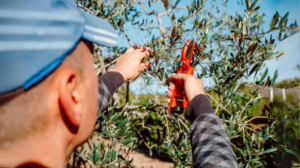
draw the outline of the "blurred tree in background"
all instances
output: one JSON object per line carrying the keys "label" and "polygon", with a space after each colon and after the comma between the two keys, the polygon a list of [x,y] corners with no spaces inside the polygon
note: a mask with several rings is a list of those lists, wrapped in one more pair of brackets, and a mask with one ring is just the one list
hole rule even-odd
{"label": "blurred tree in background", "polygon": [[[153,66],[141,74],[140,78],[141,88],[148,94],[140,95],[134,95],[129,89],[130,82],[125,84],[115,93],[109,105],[98,117],[94,133],[88,141],[77,148],[76,155],[87,167],[130,167],[132,160],[128,153],[140,146],[147,146],[150,157],[154,152],[173,161],[175,167],[189,167],[193,164],[189,136],[191,123],[181,115],[169,115],[167,111],[168,106],[165,96],[157,93],[162,86],[169,86],[168,77],[180,67],[180,52],[185,42],[191,38],[197,42],[200,49],[195,54],[191,65],[195,68],[194,76],[210,82],[210,87],[206,87],[206,94],[210,99],[216,114],[222,119],[227,133],[231,140],[233,149],[237,157],[239,167],[259,167],[269,165],[274,165],[274,158],[271,154],[278,150],[276,146],[277,137],[274,128],[276,116],[265,110],[257,115],[252,115],[254,111],[263,109],[261,102],[262,96],[258,93],[258,88],[272,88],[278,76],[277,70],[273,76],[268,76],[268,70],[265,66],[264,61],[277,58],[285,54],[277,49],[278,42],[268,33],[278,32],[280,41],[288,39],[287,31],[292,30],[298,27],[296,22],[288,21],[289,13],[275,13],[272,20],[264,20],[265,14],[260,9],[258,0],[193,0],[188,6],[179,6],[180,0],[152,0],[138,1],[134,0],[114,1],[92,0],[75,0],[76,5],[83,10],[106,20],[119,32],[120,47],[114,48],[106,48],[95,45],[95,69],[99,75],[103,74],[114,65],[116,59],[124,53],[128,47],[133,45],[137,34],[142,33],[144,37],[141,45],[150,47],[156,54],[148,60]],[[233,13],[226,10],[228,1],[238,1],[238,6],[245,9],[243,13]],[[261,26],[265,22],[269,23],[269,27],[265,30]],[[126,34],[129,30],[137,33],[130,37]],[[251,90],[244,88],[249,84],[257,89]],[[110,143],[106,144],[99,137],[106,139]],[[264,121],[264,125],[257,122]]]}

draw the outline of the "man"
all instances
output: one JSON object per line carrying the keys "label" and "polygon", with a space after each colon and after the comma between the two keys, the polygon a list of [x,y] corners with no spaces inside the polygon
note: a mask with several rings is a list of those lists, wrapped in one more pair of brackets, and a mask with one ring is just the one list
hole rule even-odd
{"label": "man", "polygon": [[[85,141],[91,136],[96,120],[97,112],[102,110],[106,106],[115,90],[125,82],[137,76],[147,65],[141,64],[142,59],[150,52],[149,48],[141,47],[128,49],[126,53],[118,59],[114,69],[97,78],[93,65],[93,55],[92,42],[105,46],[112,47],[117,45],[117,36],[110,24],[103,20],[79,10],[72,1],[64,0],[15,0],[2,2],[0,8],[0,140],[0,167],[16,167],[20,166],[31,167],[66,167],[69,157],[76,146]],[[229,139],[219,118],[215,115],[208,99],[205,95],[202,81],[191,76],[182,74],[178,75],[173,74],[172,78],[185,80],[185,91],[190,102],[184,115],[192,122],[191,139],[194,167],[237,167],[235,156],[231,148]],[[169,89],[173,90],[175,85],[171,85]],[[170,91],[167,96],[173,96]]]}

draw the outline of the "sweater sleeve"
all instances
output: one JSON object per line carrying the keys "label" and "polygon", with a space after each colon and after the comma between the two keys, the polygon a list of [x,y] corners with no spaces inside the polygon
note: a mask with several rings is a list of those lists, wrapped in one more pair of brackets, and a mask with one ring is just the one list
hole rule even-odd
{"label": "sweater sleeve", "polygon": [[124,80],[123,75],[117,72],[106,72],[105,74],[98,77],[98,114],[107,106],[111,97],[114,93],[118,87],[119,87],[123,84]]}
{"label": "sweater sleeve", "polygon": [[219,117],[215,115],[209,99],[205,95],[201,94],[195,97],[188,105],[185,112],[185,117],[191,121],[192,123],[190,138],[191,143],[192,147],[193,165],[194,168],[211,168],[215,167],[220,168],[237,168],[237,164],[236,157],[232,149],[231,145],[230,140],[226,132],[223,124]]}

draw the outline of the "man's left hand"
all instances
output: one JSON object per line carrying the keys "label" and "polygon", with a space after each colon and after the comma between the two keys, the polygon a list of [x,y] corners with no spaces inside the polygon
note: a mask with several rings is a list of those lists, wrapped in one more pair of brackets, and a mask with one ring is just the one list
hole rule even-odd
{"label": "man's left hand", "polygon": [[144,57],[150,56],[151,55],[151,51],[149,47],[145,47],[135,46],[136,47],[131,47],[121,56],[117,59],[116,63],[114,68],[109,70],[109,71],[113,71],[118,72],[122,74],[124,78],[124,82],[132,79],[136,77],[143,71],[147,68],[151,66],[151,64],[150,63],[146,64],[147,63],[141,63]]}

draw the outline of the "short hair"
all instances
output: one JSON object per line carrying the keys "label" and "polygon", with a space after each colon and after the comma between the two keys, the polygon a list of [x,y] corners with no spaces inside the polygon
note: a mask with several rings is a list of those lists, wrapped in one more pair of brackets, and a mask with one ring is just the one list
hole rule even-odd
{"label": "short hair", "polygon": [[[6,103],[0,106],[0,145],[0,149],[7,143],[11,143],[15,141],[30,137],[44,131],[46,128],[48,123],[46,111],[49,109],[47,102],[48,88],[51,80],[54,76],[52,71],[52,73],[48,74],[45,78],[23,93]],[[80,77],[84,78],[83,72],[85,65],[81,59],[82,51],[77,49],[79,42],[74,50],[67,56],[63,62],[68,66],[69,66],[73,69],[78,73]],[[89,46],[91,44],[86,41],[83,41]]]}

